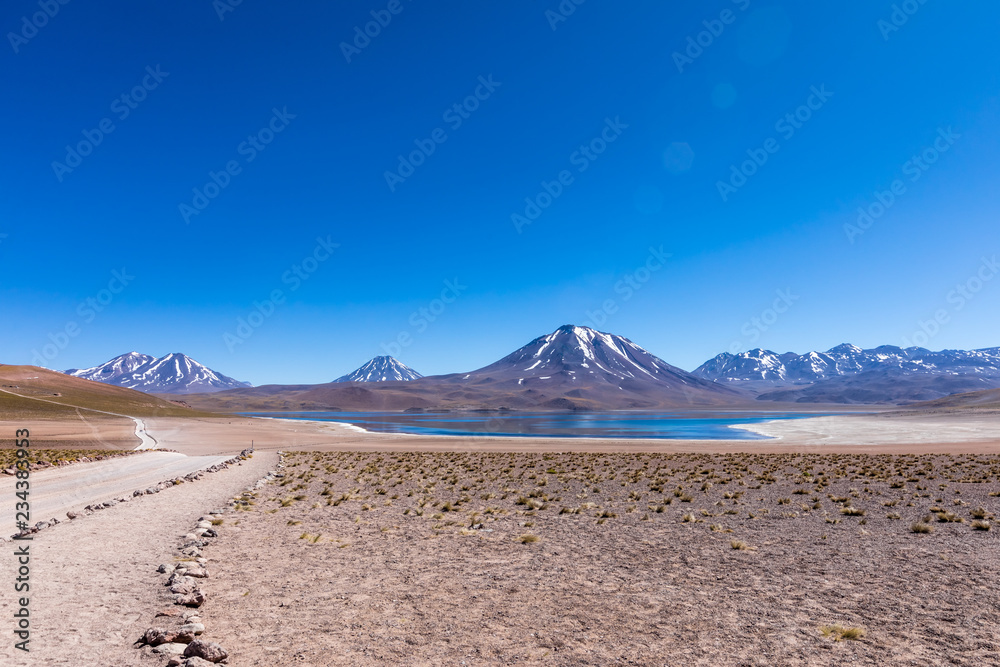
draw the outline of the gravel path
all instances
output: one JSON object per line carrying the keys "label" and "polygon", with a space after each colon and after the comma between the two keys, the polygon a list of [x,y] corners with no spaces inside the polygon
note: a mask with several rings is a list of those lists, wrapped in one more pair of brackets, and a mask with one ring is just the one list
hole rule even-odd
{"label": "gravel path", "polygon": [[[81,511],[84,506],[124,496],[131,496],[134,490],[147,488],[165,480],[183,476],[194,471],[202,470],[230,458],[230,456],[190,456],[169,452],[150,452],[141,454],[32,472],[30,501],[31,509],[31,524],[56,518],[62,521],[69,510]],[[14,521],[15,506],[13,501],[0,504],[0,536],[9,536],[17,532]],[[0,499],[14,499],[16,478],[4,475],[0,480]]]}
{"label": "gravel path", "polygon": [[[201,515],[225,503],[276,466],[277,454],[260,452],[250,459],[192,483],[182,484],[40,532],[30,544],[31,560],[31,654],[25,654],[13,648],[12,617],[16,600],[13,590],[16,563],[11,542],[6,544],[0,557],[0,580],[5,592],[0,598],[4,642],[0,646],[0,665],[162,665],[165,660],[146,658],[131,645],[153,622],[153,615],[166,605],[166,593],[154,571],[158,564],[173,560],[177,543]],[[213,613],[212,584],[208,579],[209,600],[202,609],[211,639],[211,617]],[[4,494],[4,510],[13,505],[13,495]],[[150,453],[135,458],[160,457],[166,454]],[[173,475],[162,474],[160,480]]]}

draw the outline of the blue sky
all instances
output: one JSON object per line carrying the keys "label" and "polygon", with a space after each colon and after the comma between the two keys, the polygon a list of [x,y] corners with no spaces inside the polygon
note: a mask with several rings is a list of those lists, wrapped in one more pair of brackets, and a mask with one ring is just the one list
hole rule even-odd
{"label": "blue sky", "polygon": [[426,375],[480,367],[564,323],[589,324],[628,337],[669,362],[689,370],[718,353],[756,347],[803,352],[848,341],[863,346],[917,344],[934,349],[1000,346],[996,164],[1000,140],[997,34],[1000,6],[992,2],[850,2],[827,5],[749,0],[681,3],[369,1],[262,3],[200,0],[170,7],[147,1],[52,4],[15,0],[5,6],[0,76],[4,91],[0,210],[2,362],[87,367],[127,351],[184,352],[222,372],[255,383],[328,381],[387,351]]}

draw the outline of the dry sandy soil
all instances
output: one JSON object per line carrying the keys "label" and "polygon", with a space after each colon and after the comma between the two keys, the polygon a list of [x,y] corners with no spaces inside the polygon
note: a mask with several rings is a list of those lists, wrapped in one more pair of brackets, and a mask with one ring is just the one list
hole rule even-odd
{"label": "dry sandy soil", "polygon": [[[161,665],[166,661],[130,647],[164,604],[165,590],[154,571],[197,517],[218,506],[273,468],[277,450],[311,452],[291,457],[285,485],[267,486],[239,512],[227,515],[214,545],[208,548],[210,599],[201,610],[210,638],[228,648],[234,665],[490,664],[793,665],[828,664],[1000,664],[1000,585],[996,580],[998,530],[974,530],[975,513],[990,518],[999,511],[1000,421],[996,416],[834,417],[754,426],[778,438],[770,441],[635,441],[433,437],[369,434],[331,423],[238,418],[146,418],[147,430],[162,446],[192,457],[232,454],[254,443],[258,455],[241,466],[41,532],[33,544],[35,654],[28,661],[0,647],[0,664],[74,664]],[[34,442],[66,448],[133,447],[139,443],[129,419],[2,423],[5,431],[30,426]],[[87,468],[74,465],[51,473],[78,475],[79,501],[106,491],[86,482]],[[820,628],[837,624],[866,632],[859,640],[833,641]],[[12,582],[13,557],[0,558],[0,579]],[[0,616],[10,618],[14,595],[0,595]],[[933,533],[913,533],[910,526],[928,517]],[[956,521],[939,521],[935,510],[953,513]],[[866,514],[841,514],[849,503]]]}
{"label": "dry sandy soil", "polygon": [[24,420],[1,422],[0,446],[9,448],[16,429],[29,428],[32,434],[32,445],[37,448],[58,449],[133,449],[141,443],[135,435],[135,423],[129,419],[99,415],[92,412],[80,410],[77,419]]}
{"label": "dry sandy soil", "polygon": [[[223,537],[209,555],[217,600],[210,605],[214,631],[240,665],[607,664],[663,665],[1000,664],[1000,584],[994,574],[1000,561],[998,530],[981,530],[1000,509],[1000,456],[702,455],[618,454],[290,453],[284,480],[261,489],[252,505],[222,527]],[[860,639],[837,641],[823,629],[836,626],[863,631]],[[923,520],[932,532],[911,532]]]}

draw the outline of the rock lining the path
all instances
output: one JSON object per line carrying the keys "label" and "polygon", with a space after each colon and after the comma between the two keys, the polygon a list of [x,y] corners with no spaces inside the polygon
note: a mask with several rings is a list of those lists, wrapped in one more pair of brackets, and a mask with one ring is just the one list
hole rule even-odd
{"label": "rock lining the path", "polygon": [[[231,513],[248,504],[247,495],[284,476],[280,469],[284,467],[283,454],[279,452],[278,470],[273,470],[230,501],[226,507],[210,511],[208,515],[199,517],[192,532],[185,534],[177,549],[180,559],[172,565],[162,564],[156,568],[157,574],[168,576],[163,583],[170,592],[170,599],[176,607],[158,612],[154,618],[162,620],[175,619],[176,627],[168,628],[158,626],[149,628],[136,643],[137,648],[150,647],[154,653],[171,655],[166,667],[194,667],[227,663],[229,656],[227,651],[217,643],[200,638],[207,631],[199,611],[193,610],[178,612],[176,606],[199,609],[210,598],[203,587],[210,575],[202,550],[219,535],[214,521],[221,515]],[[244,450],[237,458],[212,467],[220,470],[235,461],[244,460],[252,456],[253,450]],[[211,468],[204,472],[214,472]]]}

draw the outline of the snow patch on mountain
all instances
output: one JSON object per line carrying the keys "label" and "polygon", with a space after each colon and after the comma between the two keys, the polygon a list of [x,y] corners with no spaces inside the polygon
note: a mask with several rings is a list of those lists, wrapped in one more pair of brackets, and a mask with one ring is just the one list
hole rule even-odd
{"label": "snow patch on mountain", "polygon": [[151,393],[185,394],[214,392],[229,389],[252,387],[250,383],[238,381],[215,371],[181,353],[172,353],[160,358],[136,352],[132,352],[116,357],[101,365],[85,369],[70,369],[62,372],[72,376]]}
{"label": "snow patch on mountain", "polygon": [[825,352],[809,352],[801,355],[789,352],[781,354],[758,348],[737,354],[723,353],[706,362],[692,372],[696,376],[719,382],[778,386],[809,383],[866,373],[890,371],[907,375],[931,375],[964,374],[1000,378],[1000,347],[968,351],[960,350],[931,351],[920,347],[901,348],[887,345],[867,350],[846,343],[834,347]]}
{"label": "snow patch on mountain", "polygon": [[423,377],[422,375],[390,356],[377,356],[354,371],[338,378],[333,382],[375,382],[398,381],[410,381]]}

